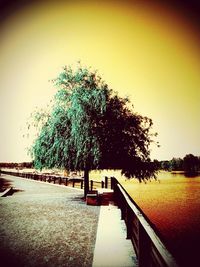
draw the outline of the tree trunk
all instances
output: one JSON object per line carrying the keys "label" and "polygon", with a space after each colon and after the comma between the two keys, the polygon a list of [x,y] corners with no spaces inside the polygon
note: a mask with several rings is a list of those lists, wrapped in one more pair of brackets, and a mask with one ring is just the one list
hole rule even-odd
{"label": "tree trunk", "polygon": [[86,197],[89,191],[89,170],[86,168],[85,167],[84,174],[84,197],[86,200]]}

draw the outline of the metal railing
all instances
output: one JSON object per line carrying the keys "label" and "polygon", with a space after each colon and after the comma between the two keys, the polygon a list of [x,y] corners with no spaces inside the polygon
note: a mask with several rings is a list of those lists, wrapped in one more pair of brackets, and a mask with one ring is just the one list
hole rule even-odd
{"label": "metal railing", "polygon": [[111,179],[111,187],[114,191],[114,199],[116,203],[121,210],[121,215],[124,220],[126,224],[127,230],[127,239],[131,239],[134,248],[138,259],[139,267],[178,267],[177,263],[171,254],[167,249],[156,233],[152,227],[150,222],[129,195],[119,182],[113,177]]}

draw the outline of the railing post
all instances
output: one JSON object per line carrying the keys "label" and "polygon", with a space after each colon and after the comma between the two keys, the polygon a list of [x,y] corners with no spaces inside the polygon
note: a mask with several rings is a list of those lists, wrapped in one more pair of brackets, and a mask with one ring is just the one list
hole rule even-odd
{"label": "railing post", "polygon": [[109,177],[105,176],[105,188],[108,188],[108,178]]}
{"label": "railing post", "polygon": [[126,215],[125,212],[124,200],[121,196],[120,199],[120,203],[121,215],[121,219],[124,220]]}
{"label": "railing post", "polygon": [[83,179],[81,182],[81,189],[83,189]]}
{"label": "railing post", "polygon": [[92,192],[93,188],[93,180],[91,180],[90,183],[90,189]]}
{"label": "railing post", "polygon": [[110,177],[111,181],[111,189],[114,189],[114,181],[113,177]]}
{"label": "railing post", "polygon": [[59,185],[61,185],[61,179],[63,178],[59,177]]}
{"label": "railing post", "polygon": [[68,184],[68,178],[65,178],[65,186],[69,185]]}
{"label": "railing post", "polygon": [[75,181],[73,179],[73,188],[75,185]]}
{"label": "railing post", "polygon": [[126,220],[127,234],[127,239],[130,239],[131,238],[132,230],[132,222],[131,209],[130,211],[129,207],[127,207]]}
{"label": "railing post", "polygon": [[149,267],[151,266],[150,255],[150,241],[147,234],[144,229],[142,225],[139,222],[139,253],[138,257],[139,267]]}
{"label": "railing post", "polygon": [[101,187],[104,188],[104,181],[101,181]]}

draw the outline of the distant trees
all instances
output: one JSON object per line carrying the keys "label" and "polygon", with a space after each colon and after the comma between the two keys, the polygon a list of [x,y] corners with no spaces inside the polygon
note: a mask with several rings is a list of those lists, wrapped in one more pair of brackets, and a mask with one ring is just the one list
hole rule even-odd
{"label": "distant trees", "polygon": [[196,172],[200,171],[200,157],[195,156],[192,154],[187,154],[183,159],[179,158],[172,158],[172,160],[167,161],[159,161],[159,169],[162,169],[168,171],[183,171],[188,174],[191,175],[195,174]]}
{"label": "distant trees", "polygon": [[24,162],[20,163],[8,162],[1,162],[0,164],[0,168],[33,168],[33,162]]}
{"label": "distant trees", "polygon": [[183,168],[186,174],[191,175],[195,174],[199,169],[200,163],[200,158],[198,158],[198,157],[191,154],[186,155],[183,159]]}
{"label": "distant trees", "polygon": [[171,162],[170,163],[170,168],[173,170],[179,171],[183,170],[183,159],[179,158],[172,158]]}

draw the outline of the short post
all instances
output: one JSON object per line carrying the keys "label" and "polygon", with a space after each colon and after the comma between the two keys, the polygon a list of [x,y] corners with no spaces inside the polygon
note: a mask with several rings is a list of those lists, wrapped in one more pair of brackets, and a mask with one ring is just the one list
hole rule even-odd
{"label": "short post", "polygon": [[65,186],[69,185],[68,184],[68,178],[65,178]]}
{"label": "short post", "polygon": [[104,188],[104,181],[101,181],[101,187]]}
{"label": "short post", "polygon": [[91,180],[90,183],[90,189],[92,192],[93,188],[93,180]]}
{"label": "short post", "polygon": [[59,185],[61,185],[61,179],[63,178],[59,177]]}
{"label": "short post", "polygon": [[73,188],[75,185],[75,180],[73,180]]}
{"label": "short post", "polygon": [[105,188],[108,188],[108,178],[109,177],[105,176]]}
{"label": "short post", "polygon": [[83,189],[83,179],[81,182],[81,189]]}

